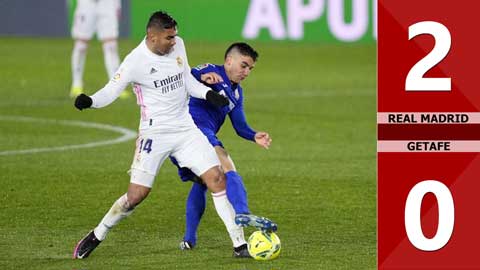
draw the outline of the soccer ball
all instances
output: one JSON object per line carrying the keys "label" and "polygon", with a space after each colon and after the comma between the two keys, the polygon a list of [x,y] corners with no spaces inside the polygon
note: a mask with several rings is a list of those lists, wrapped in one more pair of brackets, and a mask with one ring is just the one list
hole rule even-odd
{"label": "soccer ball", "polygon": [[256,260],[271,260],[277,258],[280,252],[281,248],[281,243],[279,237],[273,232],[255,231],[248,239],[247,245],[249,254]]}

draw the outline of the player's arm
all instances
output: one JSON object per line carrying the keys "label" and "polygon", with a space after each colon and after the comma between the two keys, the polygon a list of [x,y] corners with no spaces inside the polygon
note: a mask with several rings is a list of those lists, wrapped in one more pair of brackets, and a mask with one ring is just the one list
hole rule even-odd
{"label": "player's arm", "polygon": [[213,65],[212,65],[208,63],[207,64],[203,64],[191,69],[191,74],[199,81],[204,83],[208,85],[212,85],[221,82],[223,82],[223,78],[216,71]]}
{"label": "player's arm", "polygon": [[267,132],[259,131],[257,132],[252,129],[248,124],[243,110],[243,106],[240,104],[229,113],[229,117],[236,132],[239,136],[245,139],[253,141],[260,146],[266,149],[268,149],[272,141],[269,134]]}
{"label": "player's arm", "polygon": [[197,81],[190,72],[190,68],[188,66],[188,71],[184,72],[186,83],[186,88],[188,93],[192,96],[198,98],[204,99],[214,105],[218,107],[228,106],[229,102],[227,98],[214,91],[210,88]]}
{"label": "player's arm", "polygon": [[188,63],[188,61],[184,47],[183,42],[180,38],[179,40],[184,52],[183,54],[185,59],[184,72],[186,88],[187,92],[192,96],[196,98],[204,99],[208,101],[212,104],[218,107],[222,107],[228,105],[229,103],[228,99],[214,91],[210,88],[197,81],[195,77],[190,73],[191,69]]}
{"label": "player's arm", "polygon": [[123,63],[117,72],[111,80],[101,89],[91,96],[88,96],[84,94],[79,95],[76,99],[74,104],[77,109],[82,110],[88,108],[101,108],[106,106],[112,103],[131,82],[131,72],[129,69],[128,64]]}

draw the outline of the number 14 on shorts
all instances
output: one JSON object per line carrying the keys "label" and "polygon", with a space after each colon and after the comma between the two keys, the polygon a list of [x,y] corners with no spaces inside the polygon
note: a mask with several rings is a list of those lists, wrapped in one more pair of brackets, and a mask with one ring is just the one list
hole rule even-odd
{"label": "number 14 on shorts", "polygon": [[152,139],[141,139],[140,141],[138,153],[144,152],[149,153],[152,151]]}
{"label": "number 14 on shorts", "polygon": [[[480,269],[480,149],[474,145],[480,144],[479,120],[473,120],[474,116],[480,116],[480,91],[478,81],[480,77],[480,46],[475,42],[480,23],[475,22],[480,8],[480,1],[471,0],[455,1],[423,0],[378,0],[378,113],[383,115],[394,114],[413,115],[440,113],[468,113],[473,122],[446,124],[413,122],[403,123],[378,120],[378,269]],[[432,150],[407,149],[408,142],[439,141],[449,141],[450,149]],[[460,149],[455,146],[460,142],[470,147]]]}

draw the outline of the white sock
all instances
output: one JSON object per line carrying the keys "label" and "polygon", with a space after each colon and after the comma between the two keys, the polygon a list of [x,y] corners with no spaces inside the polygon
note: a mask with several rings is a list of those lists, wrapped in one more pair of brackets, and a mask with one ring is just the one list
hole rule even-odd
{"label": "white sock", "polygon": [[124,194],[116,201],[101,221],[98,225],[94,230],[94,233],[98,240],[103,241],[110,229],[132,213],[134,209],[128,206],[127,195],[128,194]]}
{"label": "white sock", "polygon": [[226,194],[226,190],[216,193],[212,193],[212,196],[215,207],[218,214],[224,223],[231,239],[234,247],[238,247],[246,243],[244,236],[243,228],[235,224],[235,212],[231,204],[228,200]]}
{"label": "white sock", "polygon": [[81,41],[76,40],[74,46],[72,53],[71,61],[72,75],[72,86],[75,87],[83,87],[83,76],[84,68],[88,46],[88,43]]}
{"label": "white sock", "polygon": [[118,50],[117,41],[113,40],[105,42],[104,42],[102,46],[104,55],[104,59],[105,65],[109,78],[112,78],[119,67],[120,61],[118,54]]}

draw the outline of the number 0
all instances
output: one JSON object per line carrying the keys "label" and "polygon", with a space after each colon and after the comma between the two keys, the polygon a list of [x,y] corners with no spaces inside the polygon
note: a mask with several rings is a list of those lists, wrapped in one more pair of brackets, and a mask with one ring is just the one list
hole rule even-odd
{"label": "number 0", "polygon": [[[439,249],[446,245],[452,235],[454,226],[454,205],[453,198],[447,186],[440,182],[435,180],[425,180],[415,185],[409,193],[406,201],[405,212],[405,226],[408,238],[413,245],[420,250],[429,251],[434,251]],[[434,237],[430,239],[424,236],[421,226],[421,219],[420,214],[422,201],[425,194],[430,192],[433,193],[436,197],[438,205],[438,212],[439,218],[437,231]]]}
{"label": "number 0", "polygon": [[409,40],[421,34],[429,34],[433,36],[435,40],[435,45],[432,51],[426,56],[414,65],[410,70],[406,78],[405,87],[406,91],[451,91],[451,78],[423,78],[425,73],[445,58],[449,51],[451,46],[451,36],[449,30],[443,25],[437,22],[431,21],[423,21],[411,25],[408,30]]}

